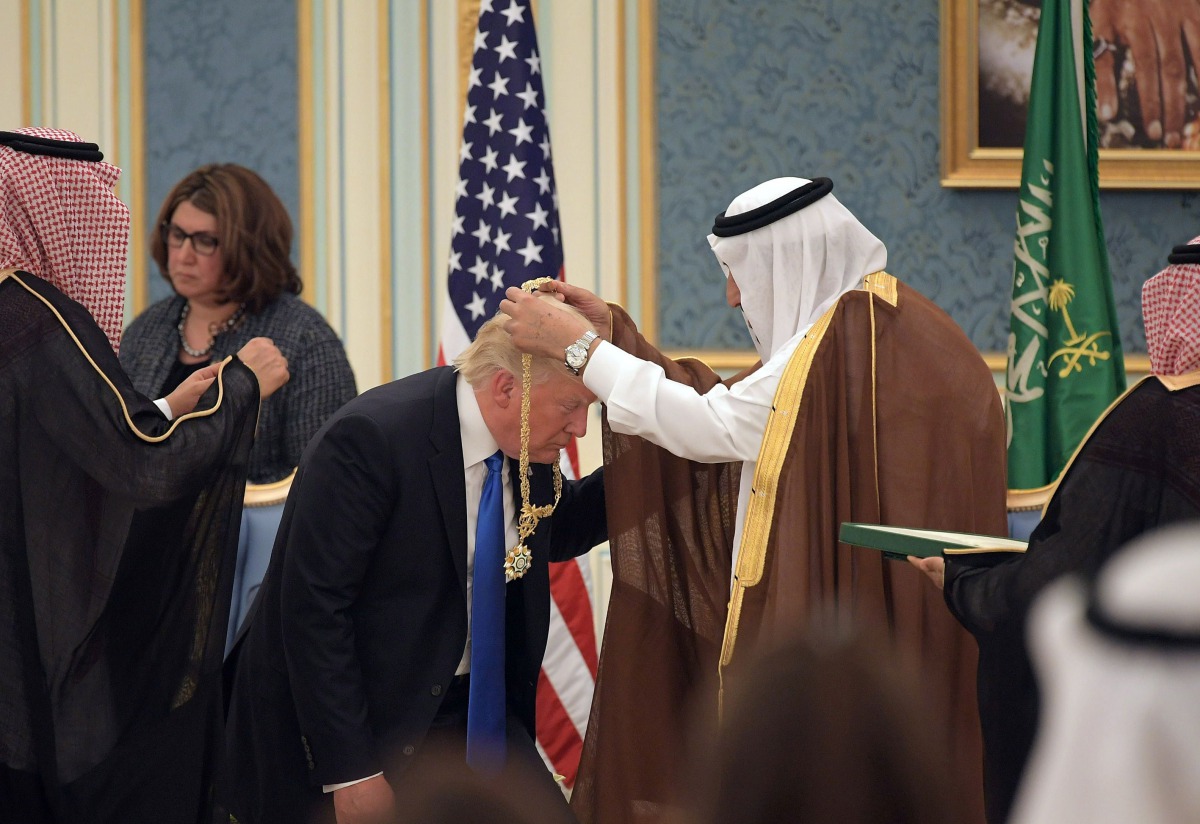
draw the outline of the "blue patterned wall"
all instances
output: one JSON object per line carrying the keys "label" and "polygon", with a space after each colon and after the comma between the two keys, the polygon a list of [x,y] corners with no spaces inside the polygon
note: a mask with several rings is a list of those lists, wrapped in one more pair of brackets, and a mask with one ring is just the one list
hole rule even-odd
{"label": "blue patterned wall", "polygon": [[[927,295],[950,313],[982,351],[1003,351],[1007,333],[1016,191],[950,191],[939,184],[939,0],[659,0],[656,62],[660,205],[659,254],[659,338],[671,348],[749,348],[742,318],[725,307],[721,274],[705,242],[713,218],[735,195],[768,178],[787,175],[832,177],[837,197],[889,246],[889,271]],[[1101,202],[1125,351],[1146,351],[1140,316],[1140,284],[1163,267],[1168,250],[1200,233],[1200,200],[1192,193],[1103,192]]]}
{"label": "blue patterned wall", "polygon": [[[178,0],[153,0],[144,4],[145,159],[147,224],[152,224],[164,198],[176,182],[196,167],[211,162],[235,162],[256,170],[274,188],[296,222],[299,202],[298,151],[297,24],[295,0],[212,0],[200,4]],[[165,296],[170,290],[151,260],[148,273],[151,300]],[[298,255],[298,237],[293,246],[293,260]]]}

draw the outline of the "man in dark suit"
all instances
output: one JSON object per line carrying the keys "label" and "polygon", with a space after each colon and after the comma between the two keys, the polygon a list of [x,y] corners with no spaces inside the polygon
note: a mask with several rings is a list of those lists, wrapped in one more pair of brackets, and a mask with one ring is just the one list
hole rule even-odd
{"label": "man in dark suit", "polygon": [[[505,547],[515,546],[521,499],[517,462],[521,444],[522,359],[498,320],[487,323],[454,367],[435,368],[366,392],[333,415],[305,451],[286,506],[272,560],[249,628],[237,651],[228,726],[227,758],[217,800],[241,823],[387,820],[401,800],[392,790],[413,762],[448,748],[465,753],[474,621],[471,611],[476,528],[487,459],[499,450],[509,459],[503,476]],[[548,562],[580,555],[607,537],[603,485],[600,470],[581,481],[563,481],[560,503],[527,540],[533,563],[527,574],[504,585],[503,621],[507,764],[540,771],[547,801],[568,817],[565,802],[534,749],[535,694],[550,619]],[[529,416],[530,501],[537,507],[554,501],[551,466],[571,436],[583,436],[592,395],[559,359],[534,358]]]}

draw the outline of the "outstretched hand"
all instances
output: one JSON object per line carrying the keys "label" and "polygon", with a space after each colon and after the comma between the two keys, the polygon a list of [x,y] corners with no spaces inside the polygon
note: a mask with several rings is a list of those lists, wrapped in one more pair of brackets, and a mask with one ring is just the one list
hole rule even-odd
{"label": "outstretched hand", "polygon": [[600,337],[605,340],[611,340],[611,313],[607,304],[603,299],[586,289],[558,280],[552,280],[540,285],[539,291],[551,293],[583,314]]}
{"label": "outstretched hand", "polygon": [[553,304],[517,287],[511,287],[506,290],[506,297],[500,304],[499,310],[510,317],[504,326],[517,349],[525,353],[552,358],[561,359],[566,348],[580,338],[590,327],[588,323],[576,316],[558,308]]}

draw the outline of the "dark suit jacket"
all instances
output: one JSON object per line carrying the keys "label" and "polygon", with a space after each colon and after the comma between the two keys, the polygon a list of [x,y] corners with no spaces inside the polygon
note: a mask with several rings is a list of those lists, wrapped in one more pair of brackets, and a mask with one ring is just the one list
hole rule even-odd
{"label": "dark suit jacket", "polygon": [[[272,560],[250,626],[231,661],[236,663],[228,725],[227,759],[217,798],[244,824],[308,819],[324,785],[359,779],[380,772],[397,778],[418,751],[461,657],[466,640],[466,503],[454,371],[444,366],[366,392],[338,411],[314,437],[303,457],[286,506]],[[542,520],[529,544],[535,562],[528,575],[507,585],[506,682],[510,708],[533,736],[536,684],[547,638],[549,615],[548,561],[575,557],[607,537],[602,477],[599,471],[579,482],[564,481],[562,499],[552,518]],[[530,493],[535,504],[553,500],[550,466],[534,466]]]}

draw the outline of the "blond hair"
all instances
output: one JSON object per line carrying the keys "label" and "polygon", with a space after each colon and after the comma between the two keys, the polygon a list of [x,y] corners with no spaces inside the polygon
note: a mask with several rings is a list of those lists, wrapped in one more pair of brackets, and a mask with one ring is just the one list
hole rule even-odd
{"label": "blond hair", "polygon": [[[522,374],[522,354],[514,345],[504,325],[510,318],[502,313],[498,313],[480,328],[474,340],[453,362],[455,368],[473,388],[480,389],[498,370],[505,370],[519,378]],[[575,377],[567,368],[563,359],[534,355],[532,359],[531,376],[535,384],[543,383],[555,374]],[[547,293],[537,293],[539,299],[548,301],[555,307],[586,321],[582,313]]]}

